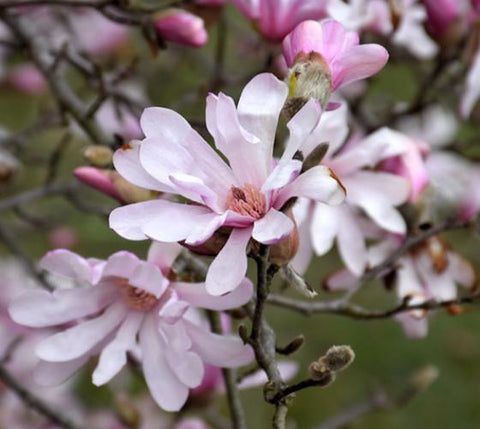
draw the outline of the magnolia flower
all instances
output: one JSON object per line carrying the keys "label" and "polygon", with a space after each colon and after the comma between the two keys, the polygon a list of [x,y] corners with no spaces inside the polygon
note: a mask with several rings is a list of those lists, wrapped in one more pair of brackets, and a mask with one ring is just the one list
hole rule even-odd
{"label": "magnolia flower", "polygon": [[276,0],[231,0],[249,20],[254,21],[256,27],[263,36],[268,39],[275,42],[280,42],[296,25],[305,20],[310,19],[317,20],[326,16],[325,9],[327,0],[284,0],[280,1]]}
{"label": "magnolia flower", "polygon": [[[452,251],[441,236],[434,236],[398,259],[396,266],[393,286],[400,303],[407,299],[409,305],[416,305],[431,300],[440,302],[454,300],[457,296],[457,284],[471,290],[476,282],[476,273],[471,263],[460,255]],[[399,313],[395,317],[402,325],[407,336],[414,338],[424,337],[428,330],[427,311],[420,309]],[[370,247],[368,251],[369,264],[374,267],[387,259],[403,242],[406,237],[389,235],[378,244]],[[337,290],[352,290],[359,286],[358,278],[347,270],[341,270],[331,275],[327,282],[327,288]],[[453,305],[448,308],[450,313],[455,314],[462,310]]]}
{"label": "magnolia flower", "polygon": [[348,32],[339,22],[330,19],[319,23],[315,21],[305,21],[298,25],[283,41],[283,52],[288,66],[292,67],[296,62],[300,62],[313,54],[319,55],[320,59],[327,67],[333,91],[340,87],[357,80],[364,79],[378,72],[386,63],[388,59],[388,53],[382,46],[375,44],[359,45],[359,35],[355,32]]}
{"label": "magnolia flower", "polygon": [[36,67],[30,64],[22,64],[10,71],[9,82],[14,88],[28,95],[37,96],[45,92],[47,87],[47,83],[42,74]]}
{"label": "magnolia flower", "polygon": [[14,300],[9,309],[12,319],[19,324],[37,328],[70,324],[60,332],[42,341],[37,347],[36,352],[41,361],[36,369],[36,380],[42,384],[58,384],[67,379],[92,356],[99,355],[98,365],[93,373],[93,383],[98,386],[107,383],[120,371],[127,361],[127,351],[139,356],[147,384],[154,400],[164,409],[170,411],[179,410],[185,402],[190,388],[198,386],[202,381],[205,363],[221,366],[234,367],[248,363],[253,357],[252,349],[236,337],[216,335],[194,322],[191,314],[197,307],[218,310],[233,308],[245,304],[251,297],[253,285],[245,278],[233,293],[219,297],[212,297],[206,292],[204,283],[188,283],[169,281],[168,277],[173,261],[179,253],[179,246],[154,244],[150,249],[147,262],[140,260],[130,252],[117,252],[104,261],[93,259],[85,259],[74,253],[62,249],[49,252],[41,261],[42,267],[53,273],[73,279],[83,286],[71,289],[60,289],[52,293],[41,290],[31,290]]}
{"label": "magnolia flower", "polygon": [[246,249],[251,239],[266,245],[276,244],[288,238],[294,231],[294,223],[281,209],[294,197],[302,197],[327,204],[340,204],[344,198],[344,191],[330,169],[324,166],[316,166],[302,173],[302,161],[292,158],[318,123],[321,110],[315,100],[308,102],[289,122],[290,137],[281,159],[276,163],[272,156],[278,118],[287,97],[287,86],[270,74],[262,74],[252,79],[243,90],[237,108],[231,98],[222,93],[217,96],[212,94],[207,97],[206,123],[218,149],[229,160],[229,166],[180,115],[166,108],[147,108],[141,118],[141,125],[146,137],[142,142],[134,142],[117,151],[114,156],[114,165],[118,172],[135,185],[154,190],[176,194],[193,202],[188,204],[162,200],[147,201],[114,209],[110,217],[110,226],[122,237],[133,240],[152,239],[165,242],[182,242],[189,246],[196,246],[206,242],[222,226],[232,230],[227,241],[210,266],[206,278],[206,290],[213,295],[221,295],[234,289],[243,282],[247,267]]}
{"label": "magnolia flower", "polygon": [[[329,147],[321,163],[334,170],[347,191],[345,204],[337,207],[329,206],[321,202],[304,202],[294,207],[295,219],[300,223],[300,248],[293,262],[294,268],[300,272],[305,271],[311,258],[312,246],[316,254],[322,255],[328,252],[336,241],[342,258],[349,270],[359,275],[365,270],[367,263],[366,241],[372,229],[380,228],[390,232],[402,234],[406,231],[406,224],[396,207],[406,202],[410,192],[410,184],[405,178],[375,169],[378,164],[385,160],[399,155],[408,150],[407,137],[388,128],[383,128],[364,138],[355,138],[344,144],[348,131],[346,105],[342,105],[339,109],[324,113],[318,126],[308,139],[303,148],[304,157],[308,155],[320,141],[329,142]],[[362,212],[375,224],[369,224]]]}
{"label": "magnolia flower", "polygon": [[446,150],[441,149],[453,142],[458,130],[458,124],[454,115],[441,106],[433,106],[418,115],[407,117],[397,124],[397,128],[410,135],[417,143],[421,140],[428,143],[431,149],[425,162],[426,171],[429,177],[429,186],[422,196],[422,201],[427,206],[432,206],[437,215],[443,208],[454,209],[464,220],[473,217],[480,209],[480,168],[478,164]]}

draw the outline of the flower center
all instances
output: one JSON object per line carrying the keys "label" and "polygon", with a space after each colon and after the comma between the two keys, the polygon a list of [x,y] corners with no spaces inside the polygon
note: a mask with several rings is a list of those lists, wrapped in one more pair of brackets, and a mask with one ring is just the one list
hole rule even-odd
{"label": "flower center", "polygon": [[266,199],[264,194],[257,188],[249,184],[247,184],[242,187],[231,187],[230,192],[227,198],[227,208],[237,213],[257,219],[261,218],[266,213]]}
{"label": "flower center", "polygon": [[134,310],[143,311],[148,311],[152,309],[159,300],[152,294],[146,291],[136,287],[132,286],[127,283],[121,285],[120,289],[120,293],[123,299],[127,306]]}

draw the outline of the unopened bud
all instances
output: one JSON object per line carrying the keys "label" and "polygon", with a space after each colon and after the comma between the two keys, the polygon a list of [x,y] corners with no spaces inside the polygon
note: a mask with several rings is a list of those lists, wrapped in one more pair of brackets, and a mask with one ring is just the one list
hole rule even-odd
{"label": "unopened bud", "polygon": [[101,145],[91,145],[85,149],[83,155],[86,161],[92,165],[96,167],[107,167],[112,164],[113,153],[112,149],[107,146]]}
{"label": "unopened bud", "polygon": [[320,360],[328,369],[335,372],[344,370],[353,362],[355,358],[355,354],[353,350],[350,346],[346,345],[341,345],[339,346],[332,346],[327,352]]}
{"label": "unopened bud", "polygon": [[422,368],[421,368],[412,375],[409,380],[412,387],[417,392],[421,392],[427,389],[439,376],[439,372],[438,368],[433,365],[428,365]]}
{"label": "unopened bud", "polygon": [[311,379],[317,381],[319,386],[328,386],[334,381],[336,376],[334,372],[329,370],[324,364],[319,361],[317,361],[310,364],[308,371]]}
{"label": "unopened bud", "polygon": [[204,22],[200,17],[181,9],[168,9],[156,15],[154,22],[155,29],[158,35],[165,40],[170,41],[184,45],[195,47],[199,47],[207,43],[208,35],[204,27]]}
{"label": "unopened bud", "polygon": [[294,219],[292,210],[290,209],[284,213],[291,219],[294,224],[294,227],[291,233],[284,239],[280,242],[271,246],[270,249],[269,258],[271,263],[280,266],[282,266],[286,264],[294,258],[297,252],[299,244],[299,238],[298,229],[296,223]]}
{"label": "unopened bud", "polygon": [[109,176],[113,186],[116,191],[120,196],[122,200],[126,203],[133,203],[140,202],[152,199],[153,195],[151,191],[139,187],[131,183],[126,180],[115,171],[111,170],[113,171],[109,171]]}
{"label": "unopened bud", "polygon": [[113,185],[108,170],[103,170],[93,167],[77,167],[73,172],[76,178],[83,183],[115,199],[123,203],[123,199]]}
{"label": "unopened bud", "polygon": [[303,335],[299,335],[283,348],[279,349],[277,349],[277,353],[279,353],[285,355],[290,355],[294,353],[300,349],[303,345],[305,342],[305,338]]}
{"label": "unopened bud", "polygon": [[123,397],[118,397],[115,402],[115,407],[116,413],[121,421],[123,423],[130,428],[135,429],[139,428],[141,423],[141,414],[127,398]]}

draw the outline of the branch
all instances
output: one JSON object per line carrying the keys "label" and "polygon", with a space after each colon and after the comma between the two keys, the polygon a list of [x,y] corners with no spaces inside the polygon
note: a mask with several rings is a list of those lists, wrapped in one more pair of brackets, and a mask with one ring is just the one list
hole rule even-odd
{"label": "branch", "polygon": [[22,17],[17,16],[9,11],[0,9],[0,16],[9,27],[14,34],[26,47],[31,59],[41,72],[49,84],[51,90],[61,107],[70,114],[70,115],[94,142],[107,145],[110,143],[93,119],[87,117],[88,109],[83,102],[72,90],[64,78],[58,67],[52,67],[51,55],[48,55],[49,49],[44,43],[42,39],[34,31],[35,29]]}
{"label": "branch", "polygon": [[403,313],[415,310],[434,310],[458,305],[473,304],[480,301],[480,291],[476,293],[450,300],[441,301],[429,300],[413,305],[409,305],[409,299],[405,299],[402,303],[390,309],[382,311],[371,311],[357,305],[340,300],[328,302],[313,302],[305,301],[274,294],[269,295],[267,302],[273,305],[289,309],[300,313],[307,316],[319,313],[326,313],[339,315],[360,320],[375,320],[389,318],[397,314]]}
{"label": "branch", "polygon": [[[241,401],[237,384],[237,379],[236,370],[229,368],[222,368],[222,372],[226,389],[230,413],[233,425],[233,429],[247,429],[245,415]],[[222,329],[219,314],[209,310],[208,315],[212,331],[218,334],[222,334]]]}
{"label": "branch", "polygon": [[32,409],[38,412],[47,418],[53,423],[65,429],[83,429],[71,421],[65,416],[53,408],[31,392],[16,379],[12,375],[4,366],[0,364],[0,380],[7,386],[27,405]]}

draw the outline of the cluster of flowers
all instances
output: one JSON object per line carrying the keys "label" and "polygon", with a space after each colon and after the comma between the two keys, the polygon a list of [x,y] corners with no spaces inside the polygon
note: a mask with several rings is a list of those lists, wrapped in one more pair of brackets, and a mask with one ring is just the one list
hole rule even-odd
{"label": "cluster of flowers", "polygon": [[[177,112],[156,106],[145,110],[139,122],[144,138],[126,143],[112,156],[116,174],[131,185],[127,193],[117,177],[91,167],[76,169],[77,177],[125,204],[110,213],[110,228],[128,240],[153,240],[146,261],[125,250],[114,254],[106,260],[86,259],[67,250],[53,250],[42,259],[41,266],[50,272],[75,281],[76,287],[62,287],[52,293],[32,289],[14,300],[8,311],[16,323],[33,328],[58,327],[59,332],[42,340],[35,351],[40,359],[35,371],[37,382],[62,383],[94,356],[100,356],[92,377],[95,385],[107,384],[125,365],[129,357],[141,367],[152,397],[164,410],[177,411],[185,404],[191,390],[201,386],[210,367],[238,367],[253,360],[253,350],[234,335],[212,333],[201,309],[221,311],[243,306],[252,298],[253,286],[246,276],[248,251],[268,244],[272,263],[289,265],[304,274],[313,254],[324,255],[336,244],[346,268],[330,275],[325,286],[332,290],[356,288],[367,269],[386,259],[405,239],[409,226],[399,207],[409,203],[416,206],[448,203],[459,209],[458,217],[469,218],[480,209],[479,167],[440,149],[455,133],[456,122],[441,106],[398,124],[369,133],[352,122],[344,96],[350,84],[372,76],[385,66],[389,53],[377,44],[359,44],[358,30],[392,36],[392,41],[425,58],[438,48],[428,37],[422,23],[427,15],[431,33],[443,38],[460,19],[467,26],[476,10],[476,3],[447,2],[442,14],[426,0],[423,6],[411,0],[398,1],[401,10],[391,10],[385,1],[233,1],[256,25],[262,35],[274,42],[281,41],[288,71],[285,82],[268,73],[257,75],[245,86],[237,104],[223,92],[206,97],[206,126],[220,155]],[[447,300],[455,297],[457,284],[472,287],[475,274],[468,262],[452,251],[442,237],[434,237],[400,259],[395,280],[397,295],[421,302],[428,299]],[[174,266],[182,247],[213,257],[204,282],[195,283],[179,278]],[[177,43],[172,33],[190,27],[191,45],[201,45],[206,37],[199,37],[197,23],[185,26],[185,14],[159,18],[157,28]],[[416,311],[400,317],[410,335],[425,335],[426,316]],[[279,157],[273,155],[281,112],[287,117],[288,138]],[[466,114],[473,107],[472,92],[479,82],[467,77],[470,99],[462,104]]]}

